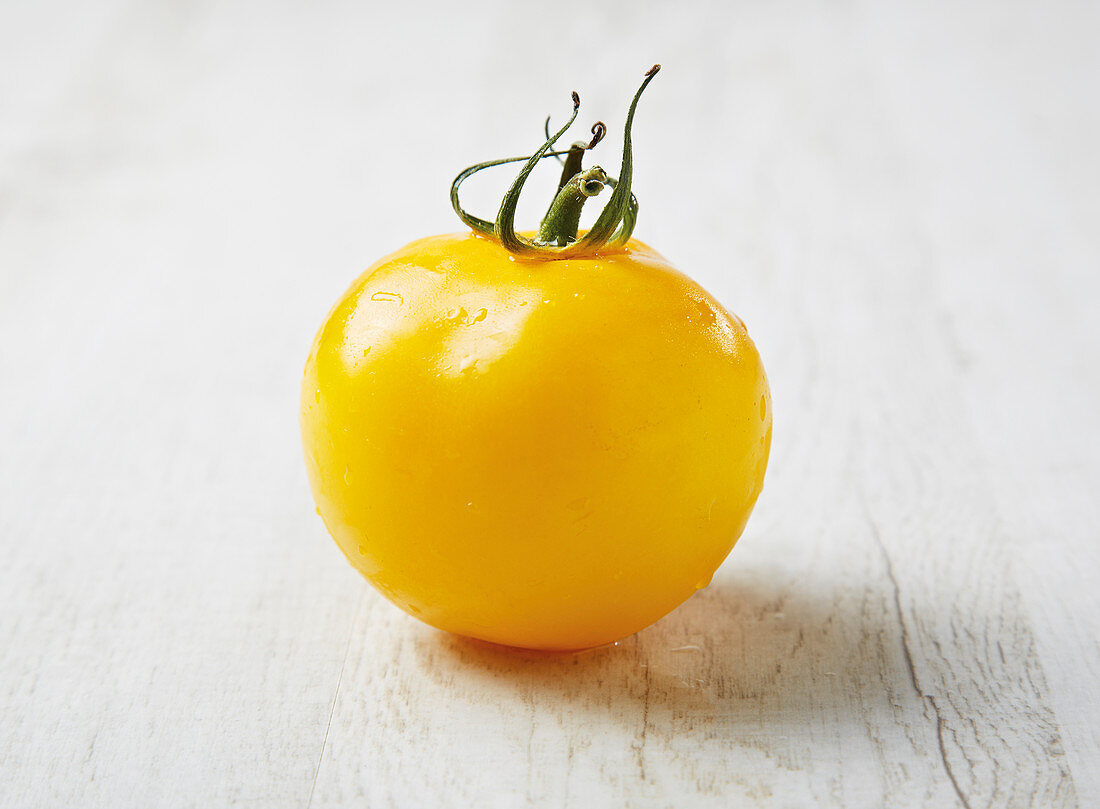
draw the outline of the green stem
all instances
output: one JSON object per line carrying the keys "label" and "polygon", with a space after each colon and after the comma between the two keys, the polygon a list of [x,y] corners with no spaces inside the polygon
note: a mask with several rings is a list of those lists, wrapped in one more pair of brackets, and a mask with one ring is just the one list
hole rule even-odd
{"label": "green stem", "polygon": [[591,197],[598,195],[609,179],[601,167],[595,166],[590,169],[573,174],[561,187],[542,223],[538,236],[537,242],[541,244],[553,244],[562,247],[576,241],[580,218],[584,203]]}

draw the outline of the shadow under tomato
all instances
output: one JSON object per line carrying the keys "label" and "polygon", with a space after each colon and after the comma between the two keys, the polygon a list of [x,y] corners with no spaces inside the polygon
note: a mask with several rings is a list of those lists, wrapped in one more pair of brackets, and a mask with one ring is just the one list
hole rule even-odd
{"label": "shadow under tomato", "polygon": [[506,705],[512,699],[529,710],[575,712],[579,709],[607,716],[610,722],[698,731],[710,723],[790,724],[793,732],[811,716],[827,710],[843,722],[853,713],[852,697],[869,686],[888,710],[890,696],[882,682],[907,682],[896,615],[889,592],[853,589],[851,585],[778,581],[766,571],[739,570],[723,575],[656,624],[619,643],[577,653],[544,653],[513,649],[442,633],[426,634],[415,646],[427,671],[447,671],[448,677],[469,680],[470,693],[484,693],[487,688]]}

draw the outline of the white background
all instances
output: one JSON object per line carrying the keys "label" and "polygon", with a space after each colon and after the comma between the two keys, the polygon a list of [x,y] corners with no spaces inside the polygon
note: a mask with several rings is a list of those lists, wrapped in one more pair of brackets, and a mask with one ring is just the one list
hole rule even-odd
{"label": "white background", "polygon": [[[25,2],[0,3],[0,807],[431,806],[1091,807],[1100,804],[1100,536],[1100,317],[1100,12],[1096,3],[811,2],[478,4]],[[297,385],[311,338],[334,299],[374,259],[421,235],[461,229],[446,200],[451,177],[469,163],[534,150],[547,113],[561,121],[578,89],[585,124],[602,117],[611,129],[598,159],[613,167],[627,100],[652,62],[665,64],[637,113],[635,187],[642,206],[637,232],[746,320],[773,382],[775,434],[767,486],[745,536],[709,587],[668,618],[618,646],[571,657],[518,655],[439,634],[395,610],[349,569],[313,512],[297,444]],[[490,216],[508,172],[471,182],[471,207]],[[528,221],[546,204],[532,188]]]}

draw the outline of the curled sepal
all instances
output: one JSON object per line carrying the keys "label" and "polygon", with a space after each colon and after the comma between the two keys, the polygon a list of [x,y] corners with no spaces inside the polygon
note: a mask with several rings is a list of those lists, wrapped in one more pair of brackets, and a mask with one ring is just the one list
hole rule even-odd
{"label": "curled sepal", "polygon": [[570,127],[577,117],[580,103],[579,95],[574,90],[572,94],[573,104],[573,111],[566,123],[543,144],[530,158],[524,166],[503,199],[495,224],[495,234],[505,248],[510,252],[521,255],[526,255],[538,250],[539,246],[518,236],[514,228],[514,219],[520,193],[524,184],[536,165],[551,149],[554,144]]}
{"label": "curled sepal", "polygon": [[[637,218],[639,205],[636,196],[631,193],[623,219],[617,230],[606,245],[612,248],[624,247],[631,237]],[[609,177],[609,184],[614,188],[617,184],[617,180]]]}
{"label": "curled sepal", "polygon": [[[453,181],[450,193],[450,198],[453,209],[462,221],[474,230],[492,236],[496,236],[495,224],[471,214],[462,207],[459,198],[459,189],[463,182],[477,172],[489,168],[510,163],[530,161],[531,156],[521,156],[488,161],[473,165],[462,171]],[[549,151],[542,157],[559,157],[569,153],[565,151]]]}
{"label": "curled sepal", "polygon": [[636,220],[638,205],[631,192],[632,174],[632,154],[631,131],[636,108],[642,94],[652,79],[660,69],[660,64],[653,66],[646,74],[630,105],[624,129],[624,139],[621,168],[611,197],[594,224],[580,239],[565,249],[571,255],[595,252],[609,243],[620,246],[628,242]]}

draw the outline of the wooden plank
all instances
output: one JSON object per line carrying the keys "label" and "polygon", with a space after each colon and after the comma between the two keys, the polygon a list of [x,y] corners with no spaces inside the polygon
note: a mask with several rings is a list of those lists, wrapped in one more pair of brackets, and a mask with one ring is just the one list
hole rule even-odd
{"label": "wooden plank", "polygon": [[[287,328],[285,296],[267,297],[253,237],[240,244],[222,223],[232,202],[218,196],[218,181],[240,170],[230,148],[236,132],[212,143],[188,126],[203,109],[202,94],[213,78],[194,74],[202,11],[133,6],[91,54],[0,167],[6,209],[0,233],[0,497],[0,807],[298,805],[307,802],[359,583],[345,576],[312,512],[296,440],[297,361],[314,325]],[[264,227],[266,212],[258,210],[253,227]]]}
{"label": "wooden plank", "polygon": [[[1025,609],[1034,632],[1021,656],[1040,659],[1059,733],[1050,737],[1053,748],[1063,745],[1082,807],[1099,803],[1100,703],[1090,688],[1100,675],[1100,599],[1087,571],[1100,569],[1095,493],[1100,482],[1100,435],[1094,427],[1100,407],[1099,329],[1088,308],[1100,289],[1095,270],[1100,247],[1093,221],[1100,207],[1099,162],[1087,155],[1100,133],[1100,119],[1093,104],[1077,103],[1100,83],[1100,67],[1090,34],[1100,22],[1099,10],[1079,5],[1051,15],[1023,4],[1008,4],[992,16],[971,8],[950,26],[938,26],[929,18],[904,20],[915,45],[907,61],[881,46],[891,39],[884,19],[869,19],[867,42],[874,43],[884,77],[900,90],[887,96],[892,128],[922,170],[914,173],[911,191],[924,230],[942,259],[935,282],[942,305],[942,331],[952,346],[956,371],[953,382],[965,396],[972,436],[984,459],[980,494],[994,512],[993,541],[1018,587],[1019,599],[1008,598],[1009,611]],[[971,52],[977,42],[981,52],[963,65],[927,62],[927,53]],[[1022,677],[1036,674],[1035,666],[1016,663]]]}

